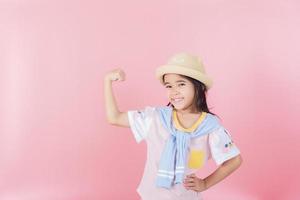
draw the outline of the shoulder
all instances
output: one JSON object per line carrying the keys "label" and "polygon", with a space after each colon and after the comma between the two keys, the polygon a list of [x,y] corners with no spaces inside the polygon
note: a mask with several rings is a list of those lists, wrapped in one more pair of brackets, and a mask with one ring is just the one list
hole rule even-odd
{"label": "shoulder", "polygon": [[208,127],[211,127],[209,128],[210,132],[215,131],[222,127],[223,125],[221,123],[220,119],[216,116],[210,113],[206,113],[205,121],[205,125]]}
{"label": "shoulder", "polygon": [[129,111],[129,113],[135,113],[145,116],[152,116],[156,114],[167,112],[169,110],[168,106],[158,106],[152,105],[149,105],[145,106],[139,109]]}
{"label": "shoulder", "polygon": [[162,118],[160,119],[165,119],[165,120],[170,118],[172,114],[173,108],[174,107],[168,106],[157,106],[155,109],[157,114]]}
{"label": "shoulder", "polygon": [[210,113],[207,113],[206,111],[206,118],[210,119],[209,120],[219,124],[220,126],[221,124],[220,119],[215,115],[214,115]]}

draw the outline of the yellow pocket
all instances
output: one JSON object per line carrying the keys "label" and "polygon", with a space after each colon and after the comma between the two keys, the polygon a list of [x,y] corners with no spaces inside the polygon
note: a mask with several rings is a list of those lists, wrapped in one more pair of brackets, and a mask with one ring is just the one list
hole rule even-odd
{"label": "yellow pocket", "polygon": [[205,154],[203,150],[194,150],[192,149],[190,153],[189,161],[188,163],[188,167],[192,169],[196,169],[202,167],[204,163]]}

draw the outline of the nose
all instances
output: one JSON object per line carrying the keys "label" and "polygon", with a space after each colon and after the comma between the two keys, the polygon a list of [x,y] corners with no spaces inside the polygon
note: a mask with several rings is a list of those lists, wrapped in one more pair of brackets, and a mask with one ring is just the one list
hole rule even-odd
{"label": "nose", "polygon": [[171,90],[171,94],[173,95],[177,95],[179,93],[177,89],[178,88],[173,87]]}

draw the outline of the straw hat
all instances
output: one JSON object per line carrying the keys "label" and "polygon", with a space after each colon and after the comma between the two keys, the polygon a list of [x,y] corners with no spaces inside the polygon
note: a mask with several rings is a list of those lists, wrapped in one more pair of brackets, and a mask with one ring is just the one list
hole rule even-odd
{"label": "straw hat", "polygon": [[197,57],[193,55],[186,53],[178,53],[173,56],[168,60],[167,64],[161,66],[156,69],[155,75],[160,81],[163,85],[163,75],[169,73],[173,73],[187,76],[195,79],[201,82],[209,89],[211,88],[213,84],[213,80],[206,74],[202,61]]}

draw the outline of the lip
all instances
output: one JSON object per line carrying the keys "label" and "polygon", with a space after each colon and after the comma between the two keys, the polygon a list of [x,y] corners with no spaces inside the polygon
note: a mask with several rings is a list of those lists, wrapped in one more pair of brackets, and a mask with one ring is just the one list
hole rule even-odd
{"label": "lip", "polygon": [[184,98],[182,97],[178,97],[176,98],[171,98],[171,101],[175,103],[181,102]]}

